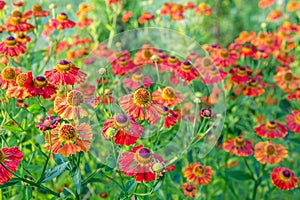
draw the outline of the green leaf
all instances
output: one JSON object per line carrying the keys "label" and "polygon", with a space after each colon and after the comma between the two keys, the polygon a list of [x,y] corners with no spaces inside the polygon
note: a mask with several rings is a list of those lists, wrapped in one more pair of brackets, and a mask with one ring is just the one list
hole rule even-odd
{"label": "green leaf", "polygon": [[3,184],[0,184],[0,189],[15,185],[16,184],[20,182],[21,181],[17,178],[14,178],[9,181]]}
{"label": "green leaf", "polygon": [[138,183],[134,180],[130,180],[130,182],[129,180],[125,186],[126,190],[128,193],[132,193],[137,184]]}
{"label": "green leaf", "polygon": [[240,170],[229,170],[225,173],[228,173],[229,177],[230,177],[239,181],[251,180],[252,178],[252,176],[244,171]]}
{"label": "green leaf", "polygon": [[18,127],[11,125],[5,125],[1,128],[3,128],[9,131],[14,132],[23,132],[23,130],[19,127]]}
{"label": "green leaf", "polygon": [[71,195],[76,198],[76,195],[68,188],[64,187],[63,194],[67,197],[69,195]]}
{"label": "green leaf", "polygon": [[51,181],[52,179],[57,177],[62,174],[67,167],[69,163],[69,162],[70,161],[66,162],[51,169],[47,170],[43,177],[43,181],[42,179],[41,183],[45,183]]}
{"label": "green leaf", "polygon": [[80,168],[78,166],[77,168],[72,170],[71,173],[71,177],[75,186],[77,193],[77,194],[81,194],[81,182],[82,178],[81,180]]}
{"label": "green leaf", "polygon": [[38,104],[33,104],[26,109],[31,113],[37,113],[41,111],[41,106]]}

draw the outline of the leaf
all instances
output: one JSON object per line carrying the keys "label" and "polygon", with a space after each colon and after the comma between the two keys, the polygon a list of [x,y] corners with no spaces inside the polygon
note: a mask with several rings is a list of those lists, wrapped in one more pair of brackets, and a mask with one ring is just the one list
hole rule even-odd
{"label": "leaf", "polygon": [[41,106],[38,104],[33,104],[26,109],[31,113],[37,113],[41,111]]}
{"label": "leaf", "polygon": [[51,169],[47,170],[43,177],[43,181],[42,179],[41,183],[45,183],[50,181],[54,178],[57,177],[63,173],[63,172],[67,167],[69,163],[69,162],[70,161],[66,162]]}
{"label": "leaf", "polygon": [[67,197],[69,195],[71,195],[76,198],[76,195],[68,188],[64,187],[63,194]]}
{"label": "leaf", "polygon": [[3,184],[0,184],[0,189],[15,185],[16,184],[20,182],[21,181],[17,178],[14,178],[9,181]]}
{"label": "leaf", "polygon": [[128,193],[132,193],[135,188],[137,184],[138,183],[134,180],[130,180],[130,182],[129,180],[125,186],[126,190]]}
{"label": "leaf", "polygon": [[9,131],[14,132],[19,132],[19,133],[24,131],[19,127],[18,127],[11,125],[5,125],[1,128],[3,128]]}
{"label": "leaf", "polygon": [[77,194],[81,194],[81,178],[80,169],[78,166],[77,168],[71,171],[71,177],[75,186],[77,193]]}
{"label": "leaf", "polygon": [[229,170],[225,173],[228,173],[229,177],[233,178],[239,181],[250,180],[252,179],[251,175],[241,170]]}

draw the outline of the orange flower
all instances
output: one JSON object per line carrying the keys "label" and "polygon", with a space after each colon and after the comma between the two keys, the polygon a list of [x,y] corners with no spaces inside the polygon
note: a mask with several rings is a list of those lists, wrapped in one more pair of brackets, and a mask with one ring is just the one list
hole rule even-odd
{"label": "orange flower", "polygon": [[26,98],[30,96],[25,87],[24,84],[26,82],[27,78],[27,74],[25,73],[21,73],[17,75],[16,80],[16,85],[10,85],[8,89],[6,94],[8,98],[15,98],[22,99]]}
{"label": "orange flower", "polygon": [[256,97],[262,95],[265,91],[266,84],[263,81],[261,76],[257,76],[257,77],[251,79],[244,89],[243,90],[243,94],[246,96]]}
{"label": "orange flower", "polygon": [[255,131],[258,136],[265,138],[284,138],[287,134],[288,132],[284,125],[278,122],[272,121],[270,121],[266,123],[258,126],[254,128]]}
{"label": "orange flower", "polygon": [[78,9],[79,9],[77,13],[75,14],[78,16],[84,15],[88,13],[89,12],[94,9],[94,6],[92,5],[88,6],[85,2],[83,2],[79,4]]}
{"label": "orange flower", "polygon": [[146,22],[148,22],[154,19],[155,18],[154,14],[152,14],[148,12],[143,12],[141,16],[138,20],[138,23],[143,24]]}
{"label": "orange flower", "polygon": [[252,32],[242,31],[237,39],[235,39],[235,43],[240,44],[244,44],[244,43],[252,41],[255,37],[256,36],[255,32]]}
{"label": "orange flower", "polygon": [[194,9],[196,14],[200,14],[199,15],[203,14],[207,16],[211,15],[212,13],[212,8],[207,5],[207,4],[203,2],[199,4],[199,6]]}
{"label": "orange flower", "polygon": [[208,96],[204,96],[200,97],[201,102],[202,102],[208,106],[209,106],[213,105],[217,103],[220,92],[220,89],[216,88],[218,87],[213,87],[213,88],[209,96],[207,97]]}
{"label": "orange flower", "polygon": [[300,134],[300,111],[298,110],[293,110],[291,114],[291,115],[286,116],[286,124],[289,129],[297,134]]}
{"label": "orange flower", "polygon": [[300,2],[299,2],[296,0],[293,0],[289,1],[286,7],[287,11],[292,12],[299,10],[300,10]]}
{"label": "orange flower", "polygon": [[141,120],[145,120],[146,119],[151,124],[156,124],[163,113],[163,110],[160,104],[159,105],[156,101],[152,100],[151,95],[149,91],[143,88],[139,88],[132,94],[127,95],[120,98],[119,102],[121,109],[125,111],[128,115],[131,115],[136,118]]}
{"label": "orange flower", "polygon": [[81,15],[79,18],[78,22],[77,23],[77,27],[82,28],[89,26],[93,23],[93,19],[88,18],[84,15]]}
{"label": "orange flower", "polygon": [[127,11],[129,12],[125,12],[122,17],[122,22],[126,23],[126,22],[130,21],[129,20],[133,15],[132,11]]}
{"label": "orange flower", "polygon": [[245,136],[237,136],[237,137],[233,139],[229,139],[228,141],[224,142],[223,147],[223,149],[227,152],[229,152],[234,155],[241,156],[248,156],[252,155],[253,151],[253,148],[252,143],[249,139],[248,141],[244,140]]}
{"label": "orange flower", "polygon": [[260,0],[258,4],[259,7],[263,9],[264,9],[270,6],[275,3],[276,0]]}
{"label": "orange flower", "polygon": [[273,22],[277,20],[283,16],[283,11],[276,10],[272,10],[274,11],[271,11],[267,17],[267,22]]}
{"label": "orange flower", "polygon": [[68,19],[68,15],[65,13],[61,13],[59,14],[58,14],[56,19],[50,19],[49,22],[49,26],[56,30],[62,30],[72,28],[77,24],[71,20]]}
{"label": "orange flower", "polygon": [[229,51],[230,50],[224,48],[222,49],[216,50],[216,52],[211,55],[211,58],[213,62],[216,66],[223,67],[228,67],[232,65],[236,64],[238,57],[237,53],[233,50]]}
{"label": "orange flower", "polygon": [[259,162],[263,164],[269,163],[267,164],[277,164],[284,160],[288,155],[288,151],[281,145],[280,144],[276,144],[266,141],[268,142],[260,142],[255,145],[255,151],[254,156],[258,162]]}
{"label": "orange flower", "polygon": [[271,178],[274,185],[281,190],[289,190],[293,189],[298,186],[298,179],[295,175],[294,172],[287,168],[281,167],[277,167],[279,168],[274,168],[273,172],[271,174]]}
{"label": "orange flower", "polygon": [[184,193],[184,195],[190,198],[194,198],[195,197],[195,193],[199,190],[193,185],[195,184],[187,182],[183,184],[182,187],[181,187]]}
{"label": "orange flower", "polygon": [[24,17],[26,18],[30,18],[29,19],[33,17],[33,16],[37,18],[41,18],[46,17],[50,15],[50,11],[43,10],[42,6],[39,4],[35,4],[32,6],[32,10],[27,11],[24,13]]}
{"label": "orange flower", "polygon": [[18,37],[16,39],[17,41],[25,45],[32,40],[31,39],[31,38],[23,33],[18,34]]}
{"label": "orange flower", "polygon": [[28,32],[33,30],[34,28],[34,26],[33,25],[28,23],[20,17],[12,16],[7,19],[5,25],[7,33],[8,32],[18,33],[23,32]]}
{"label": "orange flower", "polygon": [[281,90],[282,90],[289,93],[298,88],[299,84],[299,79],[295,76],[291,70],[287,70],[285,71],[281,70],[276,73],[273,78],[275,82]]}
{"label": "orange flower", "polygon": [[20,68],[8,67],[6,67],[2,70],[0,78],[1,88],[3,89],[7,89],[12,86],[16,86],[16,79],[21,70]]}
{"label": "orange flower", "polygon": [[170,87],[166,87],[163,89],[159,88],[158,90],[152,93],[152,99],[162,105],[170,107],[173,106],[175,106],[183,102],[184,98],[184,96],[179,92],[174,90],[174,89]]}
{"label": "orange flower", "polygon": [[276,57],[277,61],[278,61],[282,64],[288,64],[286,65],[293,63],[295,60],[294,55],[285,51],[277,53],[277,56],[275,53]]}
{"label": "orange flower", "polygon": [[197,162],[193,164],[191,164],[185,168],[183,173],[185,178],[187,178],[188,181],[191,182],[195,183],[199,185],[208,185],[211,181],[212,176],[213,172],[212,168],[209,166],[204,166],[199,163],[201,162]]}
{"label": "orange flower", "polygon": [[20,54],[24,54],[26,50],[26,46],[25,46],[20,42],[17,41],[14,37],[10,36],[6,38],[6,40],[0,43],[0,54],[10,56],[8,57],[12,57],[19,56]]}
{"label": "orange flower", "polygon": [[135,54],[134,59],[134,64],[138,66],[142,66],[148,64],[152,64],[153,62],[154,61],[150,58],[155,54],[155,48],[150,46],[150,45],[146,43],[146,44],[143,45],[139,51]]}
{"label": "orange flower", "polygon": [[[90,140],[92,139],[92,130],[90,126],[86,123],[84,123],[77,125],[74,123],[61,123],[63,124],[59,124],[56,128],[52,130],[51,134],[52,144],[52,153],[55,154],[61,153],[60,154],[66,157],[70,157],[69,156],[77,153],[78,152],[87,152],[89,149],[91,144]],[[45,139],[46,143],[46,147],[45,145],[46,150],[50,151],[50,139],[48,134],[47,133]]]}

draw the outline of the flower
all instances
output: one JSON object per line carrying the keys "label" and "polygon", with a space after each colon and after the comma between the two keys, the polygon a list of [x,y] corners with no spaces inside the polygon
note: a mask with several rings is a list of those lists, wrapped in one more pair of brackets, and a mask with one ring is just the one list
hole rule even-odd
{"label": "flower", "polygon": [[79,16],[86,14],[92,10],[94,9],[94,5],[92,5],[88,6],[85,2],[83,2],[79,4],[78,9],[78,13],[77,11],[76,15]]}
{"label": "flower", "polygon": [[52,85],[53,84],[48,83],[47,79],[43,76],[38,76],[35,78],[32,77],[32,72],[28,72],[27,76],[27,80],[25,81],[24,86],[27,90],[28,93],[32,96],[39,96],[39,95],[46,99],[46,98],[50,98],[52,95],[56,93],[56,86]]}
{"label": "flower", "polygon": [[177,124],[177,123],[179,119],[179,115],[177,113],[165,106],[162,106],[163,110],[163,114],[162,114],[164,118],[164,128],[169,128]]}
{"label": "flower", "polygon": [[252,155],[253,151],[253,149],[252,142],[249,140],[247,141],[243,139],[246,137],[241,135],[234,138],[235,139],[230,139],[223,144],[223,149],[227,152],[229,152],[234,155],[241,156],[248,156]]}
{"label": "flower", "polygon": [[109,128],[112,128],[116,130],[116,133],[113,138],[116,144],[121,145],[126,145],[128,146],[133,144],[141,137],[143,132],[144,132],[144,128],[136,122],[134,118],[132,116],[128,116],[124,114],[120,114],[115,117],[116,118],[111,118],[104,122],[103,128],[102,130],[102,134],[105,139],[109,139],[109,135],[105,134]]}
{"label": "flower", "polygon": [[23,33],[18,34],[18,37],[16,39],[17,41],[25,45],[32,40],[31,39],[31,38]]}
{"label": "flower", "polygon": [[255,37],[256,36],[255,32],[252,32],[242,31],[239,36],[239,37],[235,39],[235,43],[240,44],[244,44],[244,43],[252,41]]}
{"label": "flower", "polygon": [[155,18],[154,14],[152,14],[148,12],[145,12],[145,10],[139,18],[138,21],[139,24],[145,24],[143,23],[148,22],[154,19]]}
{"label": "flower", "polygon": [[[9,148],[5,147],[0,149],[0,163],[3,164],[12,171],[15,172],[17,171],[17,168],[21,160],[23,160],[23,154],[16,146],[14,147]],[[3,184],[7,182],[11,179],[13,175],[8,171],[1,165],[0,166],[0,184]]]}
{"label": "flower", "polygon": [[153,164],[158,163],[162,163],[164,162],[161,156],[155,154],[151,152],[151,150],[147,148],[142,145],[134,147],[128,152],[124,152],[121,156],[119,162],[121,166],[120,171],[126,175],[127,176],[134,176],[134,179],[138,182],[148,182],[153,181],[157,178],[161,178],[156,173],[152,171],[152,168]]}
{"label": "flower", "polygon": [[118,59],[113,62],[112,63],[112,71],[115,75],[119,75],[121,76],[125,75],[126,72],[128,72],[132,71],[135,67],[135,66],[132,60],[131,59],[131,58],[122,57]]}
{"label": "flower", "polygon": [[230,72],[231,72],[232,75],[231,78],[232,81],[239,84],[240,83],[245,83],[250,81],[250,76],[252,72],[252,71],[249,66],[240,66],[232,68]]}
{"label": "flower", "polygon": [[132,90],[135,90],[141,87],[142,85],[144,88],[148,88],[152,85],[152,81],[151,78],[147,76],[142,76],[144,75],[140,72],[135,72],[132,76],[131,78],[126,78],[123,80],[124,86],[125,86]]}
{"label": "flower", "polygon": [[11,57],[19,56],[20,54],[24,54],[26,50],[26,46],[25,46],[20,42],[17,41],[14,37],[10,36],[6,38],[6,40],[0,43],[0,54],[5,55]]}
{"label": "flower", "polygon": [[211,58],[214,64],[215,65],[221,67],[228,67],[232,65],[236,64],[236,62],[238,58],[238,54],[233,50],[229,51],[230,50],[224,48],[222,49],[215,50],[217,51],[211,55]]}
{"label": "flower", "polygon": [[24,85],[28,77],[29,76],[25,73],[19,73],[17,76],[15,81],[16,85],[14,84],[10,85],[7,90],[7,92],[6,94],[8,98],[14,98],[23,99],[29,97],[30,95],[27,91],[27,90]]}
{"label": "flower", "polygon": [[195,13],[201,15],[199,14],[203,14],[207,16],[208,16],[212,14],[212,8],[207,5],[207,4],[203,2],[199,4],[199,6],[194,8]]}
{"label": "flower", "polygon": [[75,67],[75,65],[70,62],[65,60],[61,60],[60,62],[56,64],[55,69],[51,70],[47,70],[45,73],[45,77],[49,80],[50,83],[57,85],[73,85],[76,83],[81,83],[85,81],[87,75],[85,73],[81,72],[79,68]]}
{"label": "flower", "polygon": [[206,96],[201,96],[200,98],[201,102],[202,102],[208,106],[210,106],[216,104],[218,100],[220,93],[220,89],[216,88],[218,87],[213,87],[211,92],[209,96],[208,97]]}
{"label": "flower", "polygon": [[25,5],[25,2],[23,1],[15,1],[17,2],[13,2],[12,5],[17,7],[21,7]]}
{"label": "flower", "polygon": [[293,110],[291,114],[287,116],[286,117],[286,124],[289,129],[294,132],[298,134],[300,134],[300,111],[298,110]]}
{"label": "flower", "polygon": [[288,155],[288,151],[281,145],[280,144],[276,144],[266,141],[268,142],[260,142],[255,145],[255,151],[254,156],[258,162],[259,162],[263,164],[269,163],[267,164],[277,164],[284,160]]}
{"label": "flower", "polygon": [[272,10],[267,17],[267,22],[273,22],[277,20],[281,17],[283,16],[283,11],[276,10]]}
{"label": "flower", "polygon": [[192,164],[191,164],[185,168],[183,173],[185,178],[187,178],[188,181],[191,182],[195,183],[199,185],[208,185],[211,181],[212,176],[213,172],[212,168],[209,166],[204,166],[199,163],[201,162],[197,162]]}
{"label": "flower", "polygon": [[170,107],[173,106],[175,106],[183,102],[184,98],[184,96],[179,92],[175,90],[171,87],[166,87],[163,89],[159,88],[158,90],[152,93],[152,100],[153,100],[162,105]]}
{"label": "flower", "polygon": [[[64,156],[67,157],[78,152],[87,152],[89,149],[91,144],[90,140],[92,139],[92,130],[90,126],[86,123],[82,123],[78,125],[74,123],[61,123],[63,124],[58,124],[56,128],[52,130],[51,134],[52,146],[52,152],[53,154],[57,154],[59,153]],[[45,148],[49,151],[50,149],[50,139],[48,134],[46,134],[45,138],[46,144]]]}
{"label": "flower", "polygon": [[41,18],[46,17],[50,15],[50,11],[43,10],[42,5],[38,4],[35,4],[32,6],[32,10],[27,11],[24,13],[24,17],[27,18],[32,18],[33,16],[37,18]]}
{"label": "flower", "polygon": [[56,128],[61,119],[58,117],[54,118],[54,116],[47,116],[45,119],[41,118],[40,120],[41,124],[36,123],[36,127],[42,131],[50,130]]}
{"label": "flower", "polygon": [[202,82],[207,85],[211,84],[215,84],[220,82],[224,80],[226,78],[227,74],[228,73],[222,70],[221,70],[214,66],[212,66],[212,67],[205,70],[201,70],[204,72],[201,74],[200,74]]}
{"label": "flower", "polygon": [[291,0],[293,1],[289,1],[287,4],[286,9],[288,12],[293,12],[297,10],[300,10],[300,2],[299,2],[295,0]]}
{"label": "flower", "polygon": [[178,76],[184,80],[185,80],[185,83],[188,83],[198,77],[199,77],[199,73],[197,69],[194,67],[192,65],[189,61],[186,61],[182,63],[180,68],[177,70]]}
{"label": "flower", "polygon": [[18,33],[23,32],[28,32],[33,30],[34,28],[34,26],[33,25],[28,23],[20,17],[19,17],[12,16],[7,19],[5,25],[7,33],[8,32]]}
{"label": "flower", "polygon": [[149,91],[143,88],[139,88],[132,94],[127,95],[120,98],[119,100],[119,104],[122,110],[123,110],[129,115],[131,115],[136,118],[142,120],[146,120],[151,124],[156,124],[158,121],[160,116],[163,112],[163,110],[160,104],[159,104],[155,101],[151,99],[151,95]]}
{"label": "flower", "polygon": [[287,168],[281,167],[281,166],[277,168],[274,168],[272,173],[271,174],[272,183],[278,188],[281,190],[289,190],[293,189],[298,186],[298,179],[295,175],[293,171]]}
{"label": "flower", "polygon": [[129,12],[125,12],[122,17],[122,22],[126,23],[126,22],[130,21],[129,20],[133,15],[132,11],[127,11]]}
{"label": "flower", "polygon": [[297,88],[294,92],[289,94],[287,97],[287,99],[291,101],[291,100],[296,99],[300,104],[300,88]]}
{"label": "flower", "polygon": [[20,72],[20,70],[19,68],[9,67],[5,67],[1,72],[0,81],[2,90],[3,89],[7,89],[12,86],[16,86],[16,80],[17,76]]}
{"label": "flower", "polygon": [[6,2],[1,0],[0,1],[0,10],[3,10],[6,4]]}
{"label": "flower", "polygon": [[93,19],[88,18],[84,15],[81,15],[79,18],[78,22],[77,23],[77,27],[82,28],[86,27],[92,24],[93,23]]}
{"label": "flower", "polygon": [[275,3],[276,0],[260,0],[258,4],[259,7],[263,9],[264,9],[270,6]]}
{"label": "flower", "polygon": [[62,30],[72,28],[77,24],[71,20],[68,19],[68,15],[65,13],[61,13],[59,14],[58,14],[56,19],[50,19],[49,22],[49,26],[56,30]]}
{"label": "flower", "polygon": [[152,47],[147,43],[143,45],[135,55],[134,58],[134,64],[138,66],[143,66],[147,64],[151,64],[153,63],[152,56],[155,55],[155,48]]}
{"label": "flower", "polygon": [[245,86],[243,90],[243,94],[246,96],[255,97],[262,95],[265,91],[265,89],[264,89],[266,85],[263,81],[261,76],[257,76],[257,77],[251,79],[247,85]]}
{"label": "flower", "polygon": [[255,131],[258,136],[265,138],[284,138],[287,134],[288,133],[287,130],[284,125],[278,122],[272,121],[272,120],[264,124],[258,126],[254,128]]}
{"label": "flower", "polygon": [[181,185],[183,186],[181,187],[184,193],[184,195],[190,198],[194,198],[195,197],[195,193],[199,190],[193,185],[195,184],[187,182]]}
{"label": "flower", "polygon": [[273,78],[275,82],[281,90],[285,91],[290,93],[293,89],[294,90],[298,88],[300,83],[299,79],[295,76],[291,70],[281,70],[276,73]]}

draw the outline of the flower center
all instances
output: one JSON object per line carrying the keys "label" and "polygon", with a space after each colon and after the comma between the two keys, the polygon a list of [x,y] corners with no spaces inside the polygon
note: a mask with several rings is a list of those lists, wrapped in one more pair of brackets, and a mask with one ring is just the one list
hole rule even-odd
{"label": "flower center", "polygon": [[166,55],[159,55],[157,62],[159,63],[163,63],[166,59],[167,58]]}
{"label": "flower center", "polygon": [[74,90],[70,92],[67,97],[67,101],[69,105],[74,106],[78,106],[82,103],[84,102],[84,98],[83,94],[80,91]]}
{"label": "flower center", "polygon": [[43,11],[42,6],[38,4],[34,4],[32,8],[32,11],[35,12],[42,12]]}
{"label": "flower center", "polygon": [[21,73],[17,76],[16,80],[16,84],[17,83],[19,87],[23,87],[25,82],[26,82],[27,78],[27,74],[25,73]]}
{"label": "flower center", "polygon": [[142,148],[138,150],[135,155],[135,159],[140,165],[145,166],[150,165],[152,161],[152,156],[151,151],[147,148]]}
{"label": "flower center", "polygon": [[146,48],[148,49],[143,49],[142,52],[142,58],[145,59],[150,59],[152,55],[151,51],[149,50],[151,49]]}
{"label": "flower center", "polygon": [[133,99],[134,103],[138,105],[139,106],[149,106],[151,103],[151,97],[150,92],[145,89],[141,88],[139,89],[134,92]]}
{"label": "flower center", "polygon": [[2,73],[2,79],[9,81],[15,80],[16,78],[16,73],[15,69],[10,67],[7,67],[3,69],[1,75]]}
{"label": "flower center", "polygon": [[84,15],[83,15],[79,17],[79,21],[81,22],[85,22],[89,19]]}
{"label": "flower center", "polygon": [[258,81],[256,79],[252,79],[249,84],[251,87],[257,87],[258,85]]}
{"label": "flower center", "polygon": [[163,89],[162,94],[162,98],[166,100],[170,100],[175,98],[175,94],[174,90],[170,87],[167,87]]}
{"label": "flower center", "polygon": [[71,63],[65,60],[60,61],[57,65],[56,63],[56,69],[60,72],[66,72],[70,70],[71,68]]}
{"label": "flower center", "polygon": [[178,60],[175,56],[171,56],[168,58],[168,62],[172,64],[177,64]]}
{"label": "flower center", "polygon": [[264,40],[265,40],[267,36],[266,35],[265,33],[260,32],[258,36],[259,39]]}
{"label": "flower center", "polygon": [[266,148],[267,155],[271,156],[269,155],[274,155],[276,151],[276,149],[274,145],[270,144],[266,147]]}
{"label": "flower center", "polygon": [[194,188],[190,183],[186,188],[186,191],[191,192],[195,189]]}
{"label": "flower center", "polygon": [[62,126],[59,132],[59,135],[60,139],[65,140],[63,141],[67,141],[74,140],[77,136],[77,134],[75,128],[73,126],[66,124]]}
{"label": "flower center", "polygon": [[289,81],[291,81],[293,79],[293,75],[292,72],[286,72],[284,76],[284,80]]}
{"label": "flower center", "polygon": [[277,127],[276,122],[272,121],[269,121],[269,123],[268,121],[266,125],[268,129],[275,129]]}
{"label": "flower center", "polygon": [[241,136],[239,136],[235,138],[234,141],[234,145],[240,147],[244,147],[245,145],[245,141],[243,137]]}
{"label": "flower center", "polygon": [[281,57],[285,59],[289,58],[288,57],[288,53],[287,52],[283,52],[282,54],[281,52]]}
{"label": "flower center", "polygon": [[193,169],[193,174],[198,177],[202,177],[204,174],[205,170],[203,166],[199,165],[197,167],[196,165]]}
{"label": "flower center", "polygon": [[204,59],[203,57],[202,63],[203,67],[208,68],[212,66],[212,62],[210,58],[209,57],[205,57]]}
{"label": "flower center", "polygon": [[271,38],[267,38],[266,40],[266,44],[270,46],[274,44],[274,40]]}
{"label": "flower center", "polygon": [[163,112],[162,114],[165,116],[169,116],[168,115],[170,112],[169,108],[165,106],[162,106]]}
{"label": "flower center", "polygon": [[10,36],[8,37],[7,37],[5,41],[5,45],[8,47],[14,47],[17,43],[17,42],[14,37]]}
{"label": "flower center", "polygon": [[11,14],[12,17],[20,17],[20,19],[23,15],[21,11],[17,10],[13,10]]}
{"label": "flower center", "polygon": [[246,68],[244,67],[239,67],[237,71],[237,75],[240,76],[246,76],[247,74]]}
{"label": "flower center", "polygon": [[140,82],[143,78],[143,74],[139,73],[141,72],[137,72],[133,74],[132,79],[134,82]]}
{"label": "flower center", "polygon": [[128,61],[124,58],[122,58],[119,62],[120,67],[124,67],[128,65]]}
{"label": "flower center", "polygon": [[21,18],[20,17],[16,17],[12,16],[14,17],[10,17],[10,23],[14,26],[19,26],[21,21]]}
{"label": "flower center", "polygon": [[201,111],[201,116],[206,118],[210,118],[212,113],[211,110],[212,109],[207,108],[203,108]]}
{"label": "flower center", "polygon": [[5,161],[5,156],[4,152],[0,149],[0,163]]}
{"label": "flower center", "polygon": [[34,80],[34,86],[37,88],[41,88],[39,89],[46,87],[48,83],[45,77],[41,76],[37,76]]}
{"label": "flower center", "polygon": [[60,22],[66,22],[68,19],[68,15],[65,13],[60,13],[59,15],[58,13],[57,20]]}
{"label": "flower center", "polygon": [[124,114],[120,114],[118,115],[117,115],[115,119],[116,125],[120,128],[124,128],[128,126],[129,125],[129,121],[128,117]]}
{"label": "flower center", "polygon": [[113,95],[112,94],[112,90],[108,89],[105,89],[104,91],[104,95],[107,96]]}
{"label": "flower center", "polygon": [[289,178],[291,175],[290,170],[286,169],[282,171],[282,173],[285,178]]}
{"label": "flower center", "polygon": [[181,68],[183,71],[187,71],[187,72],[191,70],[192,68],[192,66],[190,62],[186,61],[182,63]]}
{"label": "flower center", "polygon": [[296,114],[295,121],[298,125],[299,123],[300,125],[300,112],[297,116]]}
{"label": "flower center", "polygon": [[227,49],[223,49],[221,50],[220,50],[219,54],[221,58],[223,58],[224,59],[229,58],[229,53]]}

